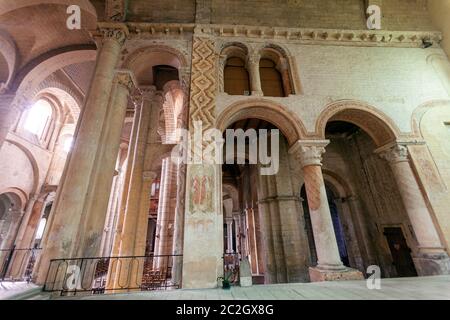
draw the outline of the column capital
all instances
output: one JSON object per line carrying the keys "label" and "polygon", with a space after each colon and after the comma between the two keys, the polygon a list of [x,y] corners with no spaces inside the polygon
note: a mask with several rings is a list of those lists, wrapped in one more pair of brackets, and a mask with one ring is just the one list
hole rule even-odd
{"label": "column capital", "polygon": [[257,65],[259,68],[259,63],[261,58],[261,54],[260,56],[259,52],[255,52],[248,54],[246,62],[248,68],[251,65]]}
{"label": "column capital", "polygon": [[133,92],[133,90],[137,89],[137,82],[133,74],[130,70],[118,69],[120,70],[116,70],[114,81],[118,84],[126,87],[129,92]]}
{"label": "column capital", "polygon": [[409,154],[407,147],[404,145],[400,144],[396,144],[383,147],[380,148],[374,151],[381,157],[389,162],[389,164],[394,164],[400,162],[408,162],[409,160],[408,156]]}
{"label": "column capital", "polygon": [[156,91],[156,87],[154,86],[140,86],[139,89],[142,95],[142,98],[147,101],[152,99]]}
{"label": "column capital", "polygon": [[144,171],[143,174],[143,180],[146,181],[153,181],[155,178],[156,180],[157,174],[153,171]]}
{"label": "column capital", "polygon": [[123,46],[126,40],[129,35],[129,31],[125,24],[121,23],[107,22],[99,22],[97,25],[97,29],[94,37],[101,38],[101,42],[103,43],[108,40],[113,40],[117,42],[121,46]]}
{"label": "column capital", "polygon": [[227,217],[226,216],[225,221],[227,225],[231,225],[233,222],[233,217]]}
{"label": "column capital", "polygon": [[331,142],[328,140],[298,140],[289,150],[289,154],[293,154],[301,163],[302,167],[311,166],[322,166],[322,156],[325,151],[325,147]]}

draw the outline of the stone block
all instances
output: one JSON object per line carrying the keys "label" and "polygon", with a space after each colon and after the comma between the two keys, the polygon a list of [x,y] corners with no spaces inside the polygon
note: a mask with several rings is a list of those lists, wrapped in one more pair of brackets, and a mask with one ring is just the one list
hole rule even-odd
{"label": "stone block", "polygon": [[314,267],[310,267],[309,270],[310,278],[311,282],[337,281],[361,280],[365,279],[364,278],[363,273],[355,269],[347,268],[339,271],[333,270],[325,270]]}

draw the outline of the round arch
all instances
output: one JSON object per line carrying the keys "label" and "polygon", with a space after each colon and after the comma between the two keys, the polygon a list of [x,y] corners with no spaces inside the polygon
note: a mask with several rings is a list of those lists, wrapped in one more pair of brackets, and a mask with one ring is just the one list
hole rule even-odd
{"label": "round arch", "polygon": [[354,193],[352,189],[349,185],[341,176],[330,170],[323,168],[322,169],[322,170],[325,182],[329,184],[327,185],[332,189],[335,194],[341,198],[345,198],[354,195]]}
{"label": "round arch", "polygon": [[[123,69],[131,70],[140,84],[144,81],[152,83],[153,79],[152,73],[147,71],[157,65],[167,65],[180,70],[187,67],[188,63],[185,54],[171,47],[163,45],[154,45],[152,46],[142,47],[132,52],[125,60],[122,65]],[[181,75],[179,75],[180,79],[181,81]]]}
{"label": "round arch", "polygon": [[400,135],[399,129],[391,119],[380,111],[373,107],[360,101],[350,100],[341,100],[327,105],[320,115],[316,123],[315,134],[322,139],[325,139],[325,131],[327,123],[331,121],[342,121],[351,123],[358,126],[366,132],[373,140],[378,147],[385,145],[390,142],[395,141]]}
{"label": "round arch", "polygon": [[297,141],[306,138],[306,130],[302,122],[296,115],[289,111],[286,107],[268,100],[260,99],[250,99],[243,102],[238,102],[229,106],[219,114],[216,120],[216,127],[223,132],[229,126],[233,123],[248,118],[257,118],[271,123],[277,127],[281,131],[288,141],[289,146],[291,146]]}
{"label": "round arch", "polygon": [[36,194],[38,190],[39,184],[40,175],[39,168],[38,164],[31,151],[21,144],[15,141],[7,139],[6,141],[12,144],[21,150],[26,156],[30,162],[31,165],[33,170],[33,185],[31,193]]}

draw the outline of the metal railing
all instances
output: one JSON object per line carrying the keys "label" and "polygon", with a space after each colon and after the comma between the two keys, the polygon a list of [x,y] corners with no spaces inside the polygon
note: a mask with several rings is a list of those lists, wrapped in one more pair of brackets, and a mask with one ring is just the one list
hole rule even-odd
{"label": "metal railing", "polygon": [[149,256],[105,257],[60,259],[51,260],[43,290],[45,292],[58,292],[62,295],[93,294],[118,293],[123,292],[143,290],[161,290],[176,289],[180,288],[180,284],[172,278],[172,270],[174,261],[174,257],[182,257],[182,255],[163,255],[157,256],[151,255]]}
{"label": "metal railing", "polygon": [[34,265],[42,248],[16,248],[14,247],[10,249],[0,249],[0,281],[25,281],[30,282]]}

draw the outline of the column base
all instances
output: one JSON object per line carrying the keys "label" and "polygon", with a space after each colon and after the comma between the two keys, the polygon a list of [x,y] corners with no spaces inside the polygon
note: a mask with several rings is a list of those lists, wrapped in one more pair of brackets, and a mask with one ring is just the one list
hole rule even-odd
{"label": "column base", "polygon": [[445,252],[441,253],[421,253],[414,257],[413,258],[414,263],[416,267],[417,272],[419,276],[427,276],[446,275],[450,274],[450,258]]}
{"label": "column base", "polygon": [[309,269],[310,281],[313,282],[337,281],[360,280],[364,280],[363,273],[358,270],[350,268],[345,267],[344,269],[338,270],[331,270],[323,269],[316,267],[310,267]]}

